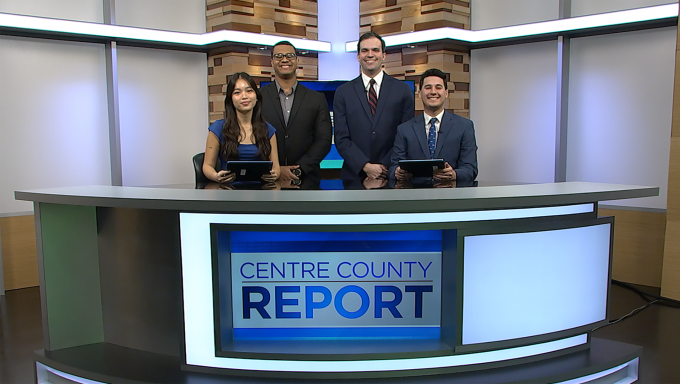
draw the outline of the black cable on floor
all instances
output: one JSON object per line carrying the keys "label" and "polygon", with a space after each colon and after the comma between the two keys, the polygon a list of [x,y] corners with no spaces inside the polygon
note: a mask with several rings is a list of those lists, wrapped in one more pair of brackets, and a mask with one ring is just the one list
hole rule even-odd
{"label": "black cable on floor", "polygon": [[615,320],[610,321],[610,322],[599,327],[597,327],[591,330],[591,332],[617,323],[626,319],[640,312],[650,306],[658,302],[660,300],[654,300],[648,302],[644,305],[633,310],[627,314]]}
{"label": "black cable on floor", "polygon": [[611,281],[612,283],[633,291],[642,297],[645,301],[649,302],[653,300],[657,301],[660,303],[665,302],[669,304],[680,306],[680,301],[665,297],[649,293],[644,292],[640,290],[631,284],[616,280],[612,279]]}
{"label": "black cable on floor", "polygon": [[628,318],[638,313],[654,304],[669,306],[676,308],[680,308],[680,301],[665,297],[645,292],[628,283],[612,279],[611,283],[630,290],[637,294],[646,302],[643,306],[636,308],[627,314],[621,317],[599,327],[592,329],[591,332],[607,326],[615,324]]}

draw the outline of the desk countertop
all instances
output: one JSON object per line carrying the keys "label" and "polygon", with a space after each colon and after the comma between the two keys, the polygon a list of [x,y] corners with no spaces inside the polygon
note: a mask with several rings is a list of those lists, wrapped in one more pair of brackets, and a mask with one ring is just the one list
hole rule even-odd
{"label": "desk countertop", "polygon": [[83,186],[20,191],[15,192],[16,199],[45,203],[145,209],[155,209],[204,212],[314,214],[339,213],[388,213],[462,211],[578,204],[601,201],[656,196],[660,192],[658,187],[581,182],[556,183],[474,187],[469,188],[393,190],[333,190],[327,191],[305,190],[294,191],[286,190],[273,191],[259,190],[209,190],[178,188],[98,186]]}

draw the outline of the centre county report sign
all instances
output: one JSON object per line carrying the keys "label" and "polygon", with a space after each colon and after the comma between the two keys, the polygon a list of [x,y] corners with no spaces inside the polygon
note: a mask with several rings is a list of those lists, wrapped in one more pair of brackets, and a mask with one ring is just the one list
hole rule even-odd
{"label": "centre county report sign", "polygon": [[[231,302],[233,340],[398,339],[439,339],[441,311],[441,269],[442,259],[440,231],[399,231],[401,232],[343,233],[285,233],[285,240],[273,234],[260,232],[269,244],[253,246],[243,246],[244,237],[253,237],[252,233],[248,234],[232,232],[230,238]],[[264,248],[268,248],[269,252],[259,252]]]}

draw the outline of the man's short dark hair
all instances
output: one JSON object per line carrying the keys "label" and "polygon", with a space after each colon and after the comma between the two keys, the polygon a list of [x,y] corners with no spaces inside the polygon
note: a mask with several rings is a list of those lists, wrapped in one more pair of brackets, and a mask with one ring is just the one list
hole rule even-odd
{"label": "man's short dark hair", "polygon": [[427,70],[421,75],[419,83],[419,89],[422,89],[425,77],[429,77],[434,76],[441,78],[443,80],[444,86],[446,90],[448,89],[447,82],[447,74],[440,70],[435,68],[432,68]]}
{"label": "man's short dark hair", "polygon": [[272,58],[274,54],[274,49],[278,46],[284,45],[292,47],[296,53],[297,55],[297,51],[294,45],[290,42],[286,40],[284,40],[277,42],[272,48]]}
{"label": "man's short dark hair", "polygon": [[357,53],[361,52],[360,51],[360,45],[362,41],[373,37],[377,38],[381,42],[382,52],[385,52],[385,47],[386,49],[385,43],[382,37],[378,34],[374,32],[367,32],[363,34],[362,34],[357,44]]}

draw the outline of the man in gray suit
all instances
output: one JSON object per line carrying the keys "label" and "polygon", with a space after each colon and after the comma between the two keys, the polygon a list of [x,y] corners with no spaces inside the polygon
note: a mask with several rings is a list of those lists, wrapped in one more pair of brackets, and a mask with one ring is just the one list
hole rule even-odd
{"label": "man in gray suit", "polygon": [[477,175],[477,148],[473,124],[470,120],[444,110],[444,104],[448,96],[446,74],[439,69],[429,69],[422,74],[419,85],[420,93],[424,108],[424,113],[400,125],[397,129],[389,174],[397,180],[402,181],[411,179],[412,175],[398,166],[400,160],[410,160],[440,158],[445,159],[445,169],[435,170],[432,177],[436,180],[446,182],[457,180],[462,181],[473,181]]}

